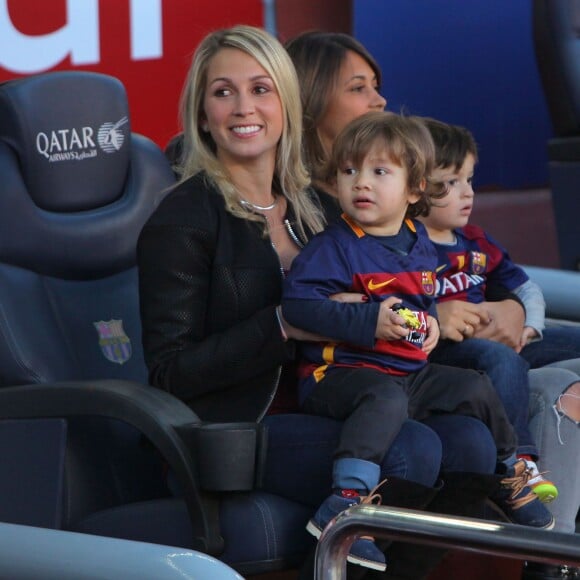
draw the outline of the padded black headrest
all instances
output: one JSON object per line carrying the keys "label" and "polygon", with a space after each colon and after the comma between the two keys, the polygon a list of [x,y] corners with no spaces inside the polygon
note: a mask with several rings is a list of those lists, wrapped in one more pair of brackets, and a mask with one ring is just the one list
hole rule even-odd
{"label": "padded black headrest", "polygon": [[58,212],[77,212],[107,205],[120,197],[127,176],[131,133],[126,92],[122,83],[113,77],[91,72],[61,71],[10,81],[0,85],[0,139],[14,150],[21,166],[24,181],[30,197],[40,209]]}
{"label": "padded black headrest", "polygon": [[92,72],[68,71],[48,73],[0,84],[0,262],[49,276],[73,280],[110,276],[136,265],[136,243],[140,230],[158,202],[176,180],[160,148],[144,136],[130,133],[127,99],[123,85],[116,78]]}

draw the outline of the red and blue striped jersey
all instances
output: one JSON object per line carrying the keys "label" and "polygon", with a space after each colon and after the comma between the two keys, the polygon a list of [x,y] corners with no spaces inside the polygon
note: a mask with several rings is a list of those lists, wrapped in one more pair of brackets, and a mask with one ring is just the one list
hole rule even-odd
{"label": "red and blue striped jersey", "polygon": [[438,302],[455,299],[475,303],[479,303],[485,300],[486,291],[498,287],[506,291],[511,291],[525,283],[529,279],[524,270],[513,262],[506,250],[479,226],[469,225],[454,231],[456,240],[454,244],[433,243],[438,255],[436,294]]}
{"label": "red and blue striped jersey", "polygon": [[[373,367],[390,374],[404,375],[418,370],[426,364],[426,356],[422,348],[427,329],[427,314],[434,315],[436,254],[422,223],[406,219],[401,231],[412,239],[409,252],[398,252],[386,247],[381,238],[365,234],[354,222],[344,217],[313,238],[295,259],[285,283],[282,304],[284,317],[293,326],[333,338],[332,342],[307,342],[302,344],[302,353],[309,373],[319,380],[330,365],[354,367],[359,366]],[[376,340],[374,336],[380,302],[391,296],[401,298],[404,306],[415,312],[422,324],[406,338],[394,341]],[[338,292],[360,292],[368,297],[367,303],[343,303],[328,298]]]}

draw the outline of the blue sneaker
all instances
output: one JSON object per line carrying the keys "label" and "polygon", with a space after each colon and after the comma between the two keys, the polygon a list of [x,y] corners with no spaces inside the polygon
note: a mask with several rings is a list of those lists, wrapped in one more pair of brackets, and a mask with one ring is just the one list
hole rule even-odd
{"label": "blue sneaker", "polygon": [[553,516],[531,489],[528,484],[533,475],[525,460],[520,459],[513,466],[506,469],[505,477],[501,481],[499,491],[489,498],[490,507],[506,520],[512,523],[549,530],[554,527],[555,521]]}
{"label": "blue sneaker", "polygon": [[[319,539],[323,530],[331,520],[332,520],[340,513],[352,506],[362,503],[371,503],[376,496],[361,496],[356,490],[346,489],[328,497],[321,505],[313,517],[308,523],[306,529],[315,537]],[[356,540],[351,546],[350,551],[347,557],[348,562],[366,567],[374,570],[383,571],[386,569],[386,561],[385,556],[376,546],[373,539],[368,537],[363,537]]]}

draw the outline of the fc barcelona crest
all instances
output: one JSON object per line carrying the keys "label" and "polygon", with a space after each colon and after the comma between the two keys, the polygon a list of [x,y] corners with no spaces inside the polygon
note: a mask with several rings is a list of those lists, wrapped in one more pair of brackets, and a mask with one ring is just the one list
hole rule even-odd
{"label": "fc barcelona crest", "polygon": [[471,272],[474,274],[481,274],[486,271],[487,261],[487,255],[481,252],[471,251]]}
{"label": "fc barcelona crest", "polygon": [[425,295],[429,295],[430,296],[434,294],[435,290],[434,276],[433,272],[427,271],[423,271],[421,275],[421,281],[423,289]]}
{"label": "fc barcelona crest", "polygon": [[103,354],[109,361],[119,364],[123,364],[129,360],[132,354],[131,342],[129,338],[125,333],[122,320],[111,320],[107,322],[101,321],[93,323],[99,336],[99,345]]}

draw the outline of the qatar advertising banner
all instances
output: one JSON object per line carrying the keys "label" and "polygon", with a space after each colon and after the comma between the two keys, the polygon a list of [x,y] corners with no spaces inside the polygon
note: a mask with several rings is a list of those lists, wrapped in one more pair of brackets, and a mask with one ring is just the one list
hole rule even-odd
{"label": "qatar advertising banner", "polygon": [[263,0],[0,0],[0,82],[19,77],[56,70],[78,70],[94,71],[114,76],[122,81],[127,90],[131,115],[132,130],[150,137],[162,148],[178,130],[178,110],[180,94],[193,51],[203,36],[212,30],[240,23],[263,26]]}

